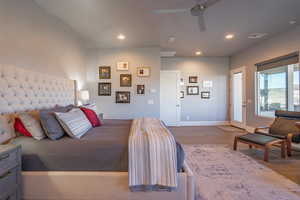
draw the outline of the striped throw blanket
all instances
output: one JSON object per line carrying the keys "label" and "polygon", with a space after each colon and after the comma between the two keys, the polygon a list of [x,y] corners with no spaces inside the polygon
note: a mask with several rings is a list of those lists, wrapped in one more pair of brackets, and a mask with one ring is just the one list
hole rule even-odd
{"label": "striped throw blanket", "polygon": [[177,167],[176,144],[174,137],[159,119],[149,118],[142,118],[133,120],[129,137],[129,187],[131,191],[174,191],[177,187]]}

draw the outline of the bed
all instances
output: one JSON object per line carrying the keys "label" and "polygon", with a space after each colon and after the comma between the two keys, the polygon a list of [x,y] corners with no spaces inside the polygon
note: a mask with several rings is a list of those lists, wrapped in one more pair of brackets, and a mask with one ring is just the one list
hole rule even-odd
{"label": "bed", "polygon": [[[117,199],[142,199],[146,200],[155,199],[159,199],[190,200],[194,199],[194,188],[193,175],[186,164],[182,162],[182,166],[178,166],[178,170],[183,169],[178,175],[178,187],[176,191],[170,192],[130,192],[128,188],[128,161],[127,148],[128,136],[131,124],[131,120],[105,120],[103,126],[92,130],[79,140],[75,140],[68,137],[65,137],[57,141],[51,141],[47,139],[40,141],[35,141],[29,138],[10,136],[13,138],[10,142],[22,145],[23,151],[22,157],[23,165],[22,179],[23,183],[23,199]],[[20,112],[52,107],[56,105],[64,106],[77,103],[76,95],[76,82],[24,70],[11,66],[0,66],[1,87],[0,92],[0,113],[6,115]],[[177,156],[180,161],[180,152]],[[179,150],[180,145],[176,144]]]}

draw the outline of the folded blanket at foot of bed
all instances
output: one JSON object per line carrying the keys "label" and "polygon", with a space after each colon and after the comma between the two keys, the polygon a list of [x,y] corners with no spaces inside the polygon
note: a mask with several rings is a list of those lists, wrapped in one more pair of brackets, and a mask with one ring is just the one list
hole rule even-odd
{"label": "folded blanket at foot of bed", "polygon": [[143,118],[139,119],[135,119],[132,123],[129,138],[129,167],[128,171],[129,175],[129,187],[131,191],[172,191],[176,189],[178,184],[177,179],[177,157],[176,142],[173,136],[159,119],[149,118]]}

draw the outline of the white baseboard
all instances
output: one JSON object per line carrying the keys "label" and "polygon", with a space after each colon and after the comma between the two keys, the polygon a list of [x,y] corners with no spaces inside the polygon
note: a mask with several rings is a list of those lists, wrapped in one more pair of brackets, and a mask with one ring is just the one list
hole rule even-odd
{"label": "white baseboard", "polygon": [[230,122],[228,121],[181,121],[180,123],[179,121],[179,126],[210,126],[225,125],[230,125]]}

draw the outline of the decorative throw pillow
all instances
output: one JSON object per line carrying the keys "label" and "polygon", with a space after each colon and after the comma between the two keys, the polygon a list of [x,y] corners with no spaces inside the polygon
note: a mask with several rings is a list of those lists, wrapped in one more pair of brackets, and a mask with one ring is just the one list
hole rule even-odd
{"label": "decorative throw pillow", "polygon": [[16,131],[23,135],[28,137],[32,137],[31,133],[28,131],[20,119],[21,118],[16,118],[15,121],[14,125],[15,131]]}
{"label": "decorative throw pillow", "polygon": [[56,118],[54,112],[66,112],[70,109],[67,107],[56,107],[52,109],[42,110],[40,112],[40,117],[41,123],[46,135],[52,140],[56,140],[59,139],[64,136],[65,132]]}
{"label": "decorative throw pillow", "polygon": [[81,107],[80,109],[83,111],[87,118],[89,120],[93,127],[96,127],[101,126],[101,122],[96,113],[92,110],[87,108]]}
{"label": "decorative throw pillow", "polygon": [[38,140],[45,138],[45,134],[44,131],[43,131],[39,121],[29,114],[27,113],[22,113],[19,115],[19,119],[23,122],[22,123],[26,129],[32,136],[34,138]]}
{"label": "decorative throw pillow", "polygon": [[13,117],[10,115],[0,115],[0,144],[4,143],[2,142],[6,142],[10,139],[15,137],[16,135],[14,129],[14,117]]}
{"label": "decorative throw pillow", "polygon": [[81,106],[81,107],[93,110],[98,116],[99,114],[97,110],[97,107],[95,103],[91,103],[93,104],[88,104]]}
{"label": "decorative throw pillow", "polygon": [[80,138],[93,127],[85,115],[80,109],[76,108],[75,108],[70,111],[65,113],[55,112],[55,114],[58,120],[64,129],[70,137],[77,138],[79,139]]}

